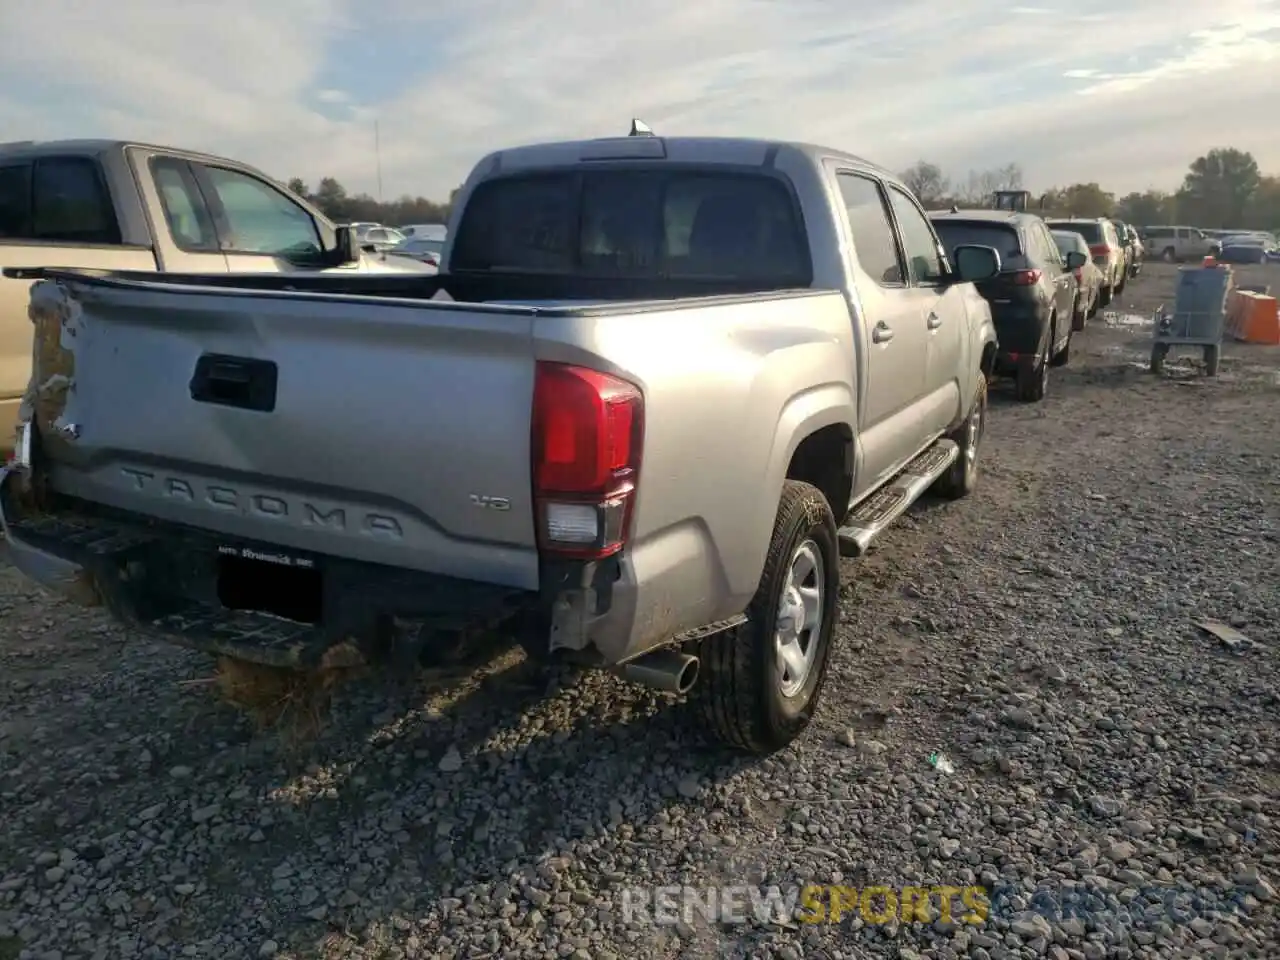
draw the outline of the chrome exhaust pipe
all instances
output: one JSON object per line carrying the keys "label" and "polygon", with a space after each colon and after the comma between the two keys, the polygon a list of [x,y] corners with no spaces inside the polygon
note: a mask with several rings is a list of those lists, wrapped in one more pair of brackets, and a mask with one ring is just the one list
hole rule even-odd
{"label": "chrome exhaust pipe", "polygon": [[665,649],[643,655],[616,668],[616,672],[624,679],[666,692],[685,694],[694,686],[699,674],[699,658],[670,649]]}

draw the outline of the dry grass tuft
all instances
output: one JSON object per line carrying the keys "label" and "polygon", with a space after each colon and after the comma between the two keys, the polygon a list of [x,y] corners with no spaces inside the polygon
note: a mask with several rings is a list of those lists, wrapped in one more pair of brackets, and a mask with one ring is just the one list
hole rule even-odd
{"label": "dry grass tuft", "polygon": [[353,665],[325,666],[307,671],[267,666],[223,656],[217,661],[216,686],[225,700],[246,713],[260,730],[275,730],[289,740],[312,740],[322,729],[336,688],[362,670]]}

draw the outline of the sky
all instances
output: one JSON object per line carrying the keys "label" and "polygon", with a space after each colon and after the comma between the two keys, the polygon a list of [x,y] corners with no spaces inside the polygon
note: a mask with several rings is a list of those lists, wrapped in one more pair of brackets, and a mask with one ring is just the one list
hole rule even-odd
{"label": "sky", "polygon": [[1190,161],[1217,145],[1252,151],[1265,173],[1280,171],[1280,0],[1021,0],[895,0],[376,0],[42,0],[0,0],[0,141],[97,136],[141,140],[216,153],[252,164],[278,179],[336,177],[351,191],[379,192],[387,199],[406,193],[444,199],[486,151],[541,141],[623,135],[637,116],[661,135],[729,135],[802,140],[846,150],[898,171],[926,158],[960,181],[971,171],[1018,162],[1030,190],[1094,180],[1113,192],[1178,187]]}

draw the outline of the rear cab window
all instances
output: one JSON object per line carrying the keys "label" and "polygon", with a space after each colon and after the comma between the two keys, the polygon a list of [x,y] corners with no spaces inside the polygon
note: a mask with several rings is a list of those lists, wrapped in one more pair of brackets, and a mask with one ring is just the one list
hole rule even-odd
{"label": "rear cab window", "polygon": [[933,224],[949,257],[954,263],[956,246],[975,245],[993,247],[999,253],[1002,264],[1024,257],[1025,253],[1017,231],[1013,226],[995,222],[969,221],[942,218],[933,220]]}
{"label": "rear cab window", "polygon": [[1051,230],[1058,230],[1077,233],[1084,237],[1087,244],[1094,245],[1104,243],[1102,226],[1096,222],[1049,221],[1048,225]]}
{"label": "rear cab window", "polygon": [[117,245],[121,243],[121,235],[114,208],[98,163],[91,157],[70,156],[64,157],[50,156],[0,167],[0,238],[89,245]]}
{"label": "rear cab window", "polygon": [[219,242],[210,213],[188,163],[176,157],[152,157],[149,163],[153,181],[156,187],[170,236],[178,248],[186,252],[219,252]]}
{"label": "rear cab window", "polygon": [[737,279],[788,287],[808,286],[813,279],[805,232],[795,200],[783,182],[773,175],[710,167],[665,169],[612,167],[608,170],[575,168],[524,173],[487,180],[476,187],[463,212],[449,266],[452,272],[489,271],[683,279]]}
{"label": "rear cab window", "polygon": [[1087,252],[1083,239],[1076,235],[1074,231],[1066,232],[1054,231],[1052,235],[1058,249],[1063,256],[1072,251],[1079,252]]}

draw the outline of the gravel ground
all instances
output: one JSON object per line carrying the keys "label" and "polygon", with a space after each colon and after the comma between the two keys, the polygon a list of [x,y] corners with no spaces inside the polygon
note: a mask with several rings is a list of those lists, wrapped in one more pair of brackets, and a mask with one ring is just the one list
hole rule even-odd
{"label": "gravel ground", "polygon": [[[99,615],[52,601],[6,565],[0,567],[0,958],[114,958],[713,957],[1280,957],[1276,886],[1280,883],[1280,618],[1280,350],[1229,345],[1217,380],[1178,360],[1158,379],[1145,372],[1149,332],[1133,317],[1172,297],[1174,270],[1156,264],[1076,340],[1071,366],[1055,372],[1044,404],[1023,406],[996,390],[979,493],[967,503],[920,505],[863,562],[847,564],[839,650],[819,720],[800,743],[766,761],[732,756],[702,740],[682,706],[604,675],[536,674],[509,651],[467,675],[359,680],[341,689],[320,739],[301,747],[259,732],[215,695],[206,658],[129,637]],[[779,887],[808,883],[987,886],[993,901],[985,924],[768,921],[725,925],[694,914],[673,927],[624,915],[622,890],[659,884]],[[1194,627],[1205,616],[1236,625],[1252,642],[1234,648]]]}

